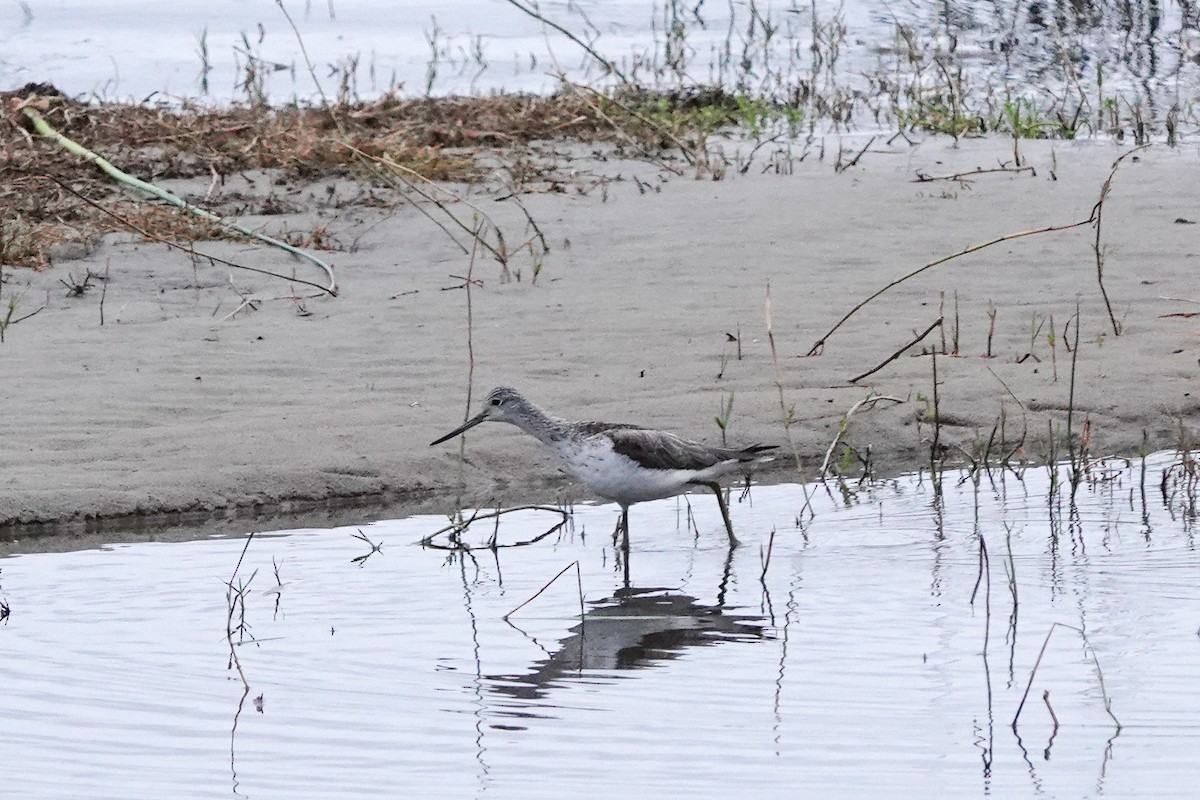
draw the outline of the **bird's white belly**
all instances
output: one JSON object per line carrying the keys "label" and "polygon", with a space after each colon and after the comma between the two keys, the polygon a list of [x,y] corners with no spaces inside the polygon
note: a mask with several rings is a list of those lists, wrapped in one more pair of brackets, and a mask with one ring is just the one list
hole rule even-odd
{"label": "bird's white belly", "polygon": [[577,449],[560,449],[559,454],[569,471],[598,496],[624,504],[629,504],[674,496],[690,488],[689,481],[701,476],[694,470],[669,470],[645,468],[626,456],[616,453],[608,442],[602,439],[595,442],[590,442]]}

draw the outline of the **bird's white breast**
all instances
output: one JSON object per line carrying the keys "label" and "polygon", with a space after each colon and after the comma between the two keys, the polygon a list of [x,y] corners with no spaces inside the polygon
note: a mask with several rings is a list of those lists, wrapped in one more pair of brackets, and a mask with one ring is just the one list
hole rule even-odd
{"label": "bird's white breast", "polygon": [[689,482],[700,476],[700,472],[695,470],[677,470],[647,469],[628,457],[615,452],[609,439],[603,436],[593,436],[581,441],[559,443],[556,449],[568,470],[598,496],[624,504],[628,504],[674,496],[690,488]]}

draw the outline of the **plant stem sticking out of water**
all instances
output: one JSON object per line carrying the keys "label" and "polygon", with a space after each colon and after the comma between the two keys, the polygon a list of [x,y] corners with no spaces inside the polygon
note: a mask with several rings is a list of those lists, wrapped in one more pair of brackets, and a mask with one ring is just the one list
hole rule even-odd
{"label": "plant stem sticking out of water", "polygon": [[369,552],[351,559],[351,563],[355,564],[360,567],[364,566],[367,560],[376,553],[382,553],[382,542],[378,543],[371,541],[359,528],[356,533],[351,534],[352,538],[357,539],[367,544],[371,549]]}
{"label": "plant stem sticking out of water", "polygon": [[1084,630],[1078,627],[1059,622],[1053,622],[1050,626],[1036,660],[1032,668],[1026,688],[1012,722],[1012,730],[1017,733],[1019,720],[1038,670],[1044,656],[1051,637],[1056,629],[1062,628],[1074,631],[1081,637],[1086,653],[1091,656],[1095,669],[1103,704],[1105,711],[1115,725],[1117,735],[1121,732],[1122,726],[1112,710],[1112,701],[1107,693],[1102,672],[1095,649],[1092,646]]}
{"label": "plant stem sticking out of water", "polygon": [[937,368],[937,354],[936,350],[931,354],[933,390],[932,388],[934,434],[930,448],[930,474],[934,492],[935,500],[939,505],[942,497],[942,483],[939,465],[941,459],[940,428],[939,394]]}
{"label": "plant stem sticking out of water", "polygon": [[503,616],[502,619],[507,622],[515,613],[531,603],[544,592],[564,574],[573,567],[576,571],[581,627],[585,622],[585,611],[580,562],[576,560],[563,568],[551,579],[529,598]]}
{"label": "plant stem sticking out of water", "polygon": [[[245,581],[237,581],[237,574],[255,534],[251,532],[248,536],[231,577],[226,584],[227,588],[226,596],[227,608],[226,636],[229,649],[229,667],[236,669],[247,694],[250,688],[237,652],[237,647],[248,635],[252,639],[245,617],[245,600],[250,591],[250,586],[256,574],[257,570]],[[236,633],[238,642],[233,641]],[[235,617],[239,620],[235,626]]]}
{"label": "plant stem sticking out of water", "polygon": [[1068,405],[1067,432],[1071,474],[1071,499],[1073,504],[1077,490],[1083,475],[1087,460],[1086,445],[1081,437],[1080,446],[1076,448],[1073,424],[1075,399],[1077,358],[1079,349],[1080,309],[1078,299],[1074,319],[1074,344],[1071,355],[1071,366]]}
{"label": "plant stem sticking out of water", "polygon": [[1058,733],[1059,727],[1059,721],[1050,703],[1050,695],[1049,690],[1044,690],[1043,695],[1043,700],[1051,717],[1053,723],[1053,727],[1044,752],[1044,759],[1048,761],[1050,759],[1050,755],[1053,743]]}
{"label": "plant stem sticking out of water", "polygon": [[208,45],[208,30],[206,25],[197,36],[197,47],[196,51],[201,63],[201,71],[198,82],[202,94],[207,95],[209,90],[209,74],[212,70]]}
{"label": "plant stem sticking out of water", "polygon": [[600,55],[593,46],[576,35],[565,27],[549,19],[542,13],[536,0],[530,0],[526,3],[522,0],[506,0],[509,4],[563,35],[579,47],[606,70],[613,75],[623,84],[629,84],[627,77],[614,63]]}
{"label": "plant stem sticking out of water", "polygon": [[[764,314],[768,341],[771,352],[782,422],[789,445],[795,462],[797,473],[802,474],[802,468],[799,454],[791,430],[791,426],[795,421],[795,410],[794,405],[789,408],[786,404],[783,386],[783,378],[773,331],[773,319],[771,297],[770,281],[768,279],[766,287],[766,294],[764,306]],[[811,503],[811,497],[803,480],[800,484],[806,500],[799,516],[803,517],[806,511],[810,516],[814,513]]]}
{"label": "plant stem sticking out of water", "polygon": [[776,531],[773,525],[765,550],[760,546],[760,562],[762,566],[760,577],[760,581],[763,585],[764,592],[766,591],[765,580],[770,565]]}
{"label": "plant stem sticking out of water", "polygon": [[313,64],[310,58],[299,30],[282,0],[276,0],[276,4],[292,29],[311,79],[321,98],[323,107],[332,112],[332,108],[322,86],[317,78]]}
{"label": "plant stem sticking out of water", "polygon": [[872,391],[866,397],[854,403],[842,418],[840,422],[838,431],[826,451],[818,476],[818,480],[822,481],[826,480],[831,462],[836,446],[844,437],[848,429],[850,418],[862,407],[868,404],[872,407],[880,401],[886,400],[897,403],[904,403],[903,399],[891,396],[877,395]]}

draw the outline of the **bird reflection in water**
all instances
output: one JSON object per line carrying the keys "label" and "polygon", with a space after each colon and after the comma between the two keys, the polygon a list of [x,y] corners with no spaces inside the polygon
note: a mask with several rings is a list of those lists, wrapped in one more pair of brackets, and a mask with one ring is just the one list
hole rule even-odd
{"label": "bird reflection in water", "polygon": [[555,686],[573,681],[595,679],[595,671],[638,669],[678,657],[688,647],[713,645],[721,642],[756,641],[769,637],[764,630],[766,623],[762,616],[729,613],[720,605],[707,605],[690,596],[661,588],[627,588],[617,590],[612,598],[596,602],[547,659],[535,663],[527,674],[487,676],[491,691],[522,700],[535,700],[543,697]]}

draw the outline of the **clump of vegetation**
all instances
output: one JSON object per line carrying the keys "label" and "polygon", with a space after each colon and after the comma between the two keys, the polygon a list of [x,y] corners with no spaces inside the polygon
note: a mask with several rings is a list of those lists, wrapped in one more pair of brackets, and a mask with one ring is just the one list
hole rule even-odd
{"label": "clump of vegetation", "polygon": [[[186,104],[179,108],[82,103],[65,97],[50,85],[29,85],[15,92],[0,94],[4,148],[0,156],[9,184],[0,194],[0,264],[45,268],[53,246],[69,241],[87,242],[116,226],[101,209],[117,200],[111,181],[58,152],[53,145],[31,134],[17,107],[32,96],[43,100],[44,116],[55,129],[147,180],[227,175],[255,168],[277,170],[283,180],[313,180],[329,176],[362,174],[362,156],[383,160],[429,181],[475,182],[485,173],[476,159],[477,152],[505,148],[559,136],[592,139],[612,127],[597,117],[588,104],[570,97],[505,96],[484,98],[402,99],[390,95],[373,102],[327,109],[295,106],[278,109],[250,106],[204,108]],[[217,226],[152,206],[142,206],[132,213],[124,202],[122,213],[193,240],[223,235]]]}
{"label": "clump of vegetation", "polygon": [[[1151,47],[1157,22],[1072,19],[1062,10],[1010,11],[989,55],[978,52],[993,24],[915,8],[891,19],[892,41],[859,42],[842,13],[796,4],[782,11],[765,2],[730,4],[726,13],[669,0],[655,10],[651,45],[614,62],[599,52],[596,31],[582,14],[543,12],[537,4],[509,0],[510,5],[564,36],[585,56],[584,84],[559,75],[559,90],[551,95],[432,96],[439,73],[454,49],[434,22],[424,97],[402,97],[394,79],[383,96],[364,100],[358,94],[360,58],[339,59],[337,90],[326,96],[311,62],[305,64],[320,95],[320,103],[269,105],[266,75],[287,66],[264,61],[248,38],[236,49],[243,74],[241,101],[218,109],[185,100],[162,106],[79,102],[62,96],[52,85],[30,85],[0,96],[0,163],[9,179],[0,192],[0,264],[44,268],[55,245],[71,241],[89,242],[118,224],[102,208],[114,198],[112,186],[28,133],[17,107],[32,95],[46,100],[45,117],[55,129],[147,181],[212,175],[214,180],[245,170],[273,169],[283,180],[314,180],[337,174],[375,180],[381,167],[415,181],[471,183],[496,176],[496,153],[513,154],[510,162],[537,165],[530,146],[545,139],[604,142],[675,171],[722,178],[731,166],[745,173],[761,147],[778,173],[790,172],[793,142],[805,149],[823,133],[861,130],[926,131],[959,137],[996,133],[1012,136],[1015,164],[1021,166],[1020,139],[1105,135],[1142,143],[1163,131],[1172,145],[1197,118],[1195,105],[1176,101],[1165,111],[1154,86],[1130,100],[1120,93],[1129,78],[1104,50],[1105,37],[1123,31],[1128,47]],[[458,71],[487,69],[482,38],[475,36]],[[202,89],[213,67],[206,33],[197,42]],[[180,236],[224,235],[195,220],[183,220]],[[1047,45],[1032,53],[1017,34],[1025,29],[1042,34]],[[1185,58],[1176,69],[1173,97],[1194,72]],[[1025,78],[1010,79],[1013,60],[1022,60]],[[496,240],[489,249],[504,263],[505,243]],[[726,142],[734,141],[734,155],[725,157]]]}

